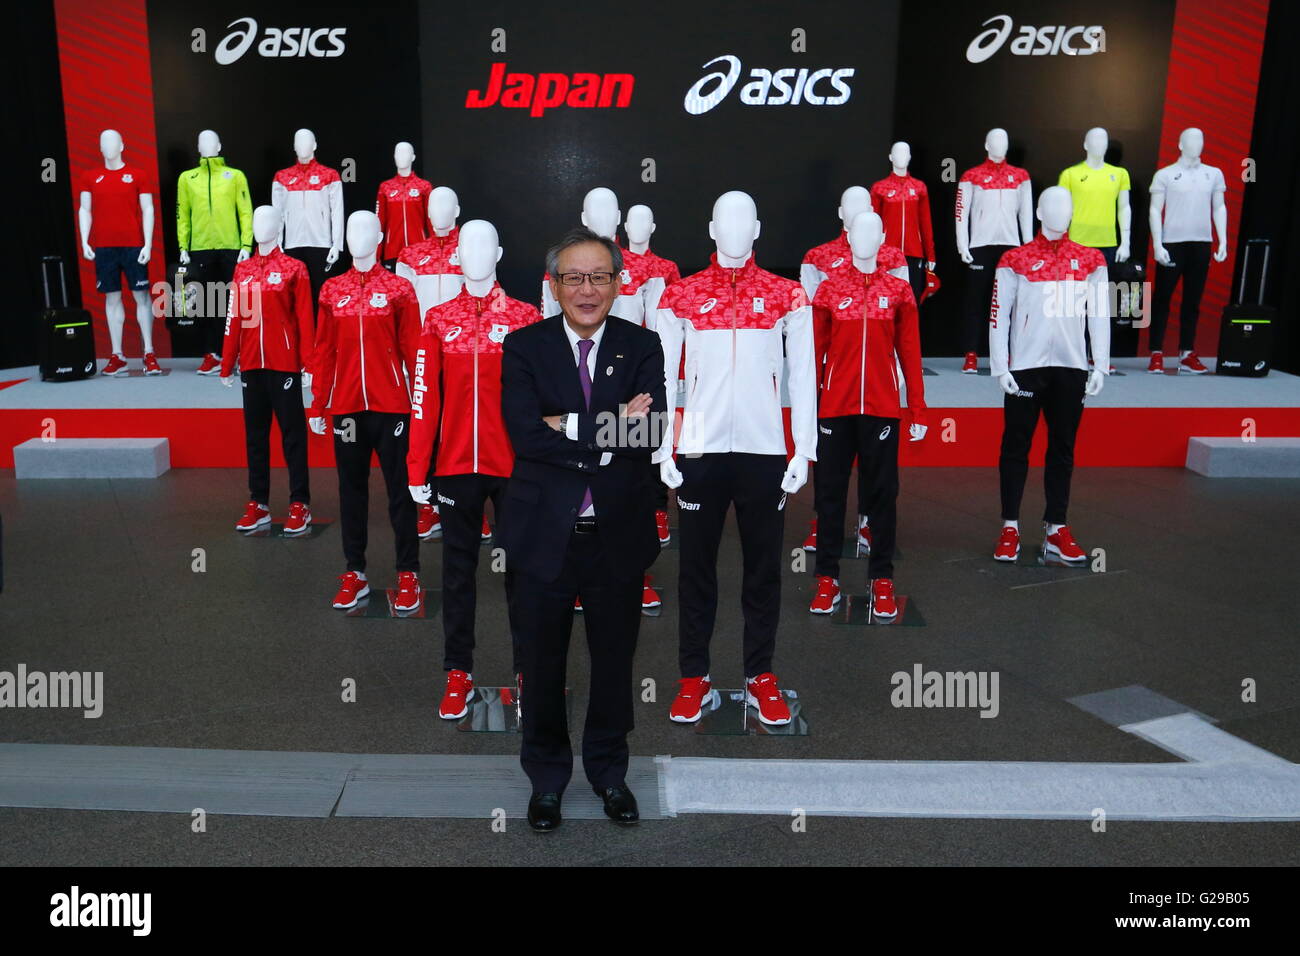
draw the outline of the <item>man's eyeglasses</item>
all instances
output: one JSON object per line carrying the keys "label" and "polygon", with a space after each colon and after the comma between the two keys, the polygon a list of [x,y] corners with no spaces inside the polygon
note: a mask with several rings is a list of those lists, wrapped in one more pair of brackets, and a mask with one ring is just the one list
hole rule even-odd
{"label": "man's eyeglasses", "polygon": [[559,273],[557,277],[560,283],[565,286],[574,287],[581,286],[588,278],[593,286],[605,286],[612,282],[615,274],[607,271],[584,273],[577,272]]}

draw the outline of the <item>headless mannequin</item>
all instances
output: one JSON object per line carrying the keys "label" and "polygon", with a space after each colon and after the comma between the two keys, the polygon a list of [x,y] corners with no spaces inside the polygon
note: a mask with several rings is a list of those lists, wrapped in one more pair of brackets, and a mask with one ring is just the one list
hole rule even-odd
{"label": "headless mannequin", "polygon": [[[715,243],[718,265],[724,268],[740,268],[752,257],[753,245],[762,230],[754,201],[746,192],[730,191],[722,195],[715,202],[709,228],[709,236]],[[796,453],[790,459],[781,483],[782,490],[789,494],[795,494],[807,482],[809,459]],[[681,487],[683,477],[670,456],[660,464],[660,478],[669,489]]]}
{"label": "headless mannequin", "polygon": [[[962,211],[956,223],[956,240],[960,258],[967,266],[973,263],[974,259],[970,252],[970,211],[971,203],[968,201],[961,204]],[[1002,127],[989,130],[984,144],[987,160],[993,163],[1001,163],[1005,162],[1009,144],[1009,135]],[[1033,235],[1032,219],[1028,207],[1022,207],[1019,212],[1019,225],[1022,241],[1029,241]],[[959,191],[964,184],[959,184]]]}
{"label": "headless mannequin", "polygon": [[[471,220],[462,227],[459,235],[457,251],[464,280],[464,287],[472,295],[479,298],[487,296],[496,282],[496,267],[503,253],[495,226],[484,220]],[[432,492],[430,484],[408,486],[413,499],[420,504],[430,503]]]}
{"label": "headless mannequin", "polygon": [[[1058,185],[1043,190],[1038,202],[1036,215],[1041,224],[1044,237],[1052,241],[1059,240],[1068,230],[1073,210],[1072,197],[1068,190]],[[1087,396],[1096,396],[1104,386],[1105,375],[1097,368],[1089,372],[1085,390]],[[1003,391],[1014,396],[1020,389],[1012,373],[1009,371],[999,377],[998,382]],[[1058,524],[1048,524],[1047,534],[1054,534],[1062,526]],[[1018,529],[1018,520],[1004,520],[1003,527],[1012,527]]]}
{"label": "headless mannequin", "polygon": [[[1116,211],[1120,240],[1116,251],[1115,262],[1120,263],[1127,262],[1130,256],[1131,216],[1130,194],[1128,190],[1123,190],[1118,194]],[[1086,164],[1093,169],[1101,169],[1104,163],[1104,158],[1109,147],[1108,132],[1103,128],[1097,127],[1089,130],[1085,135],[1084,146]]]}
{"label": "headless mannequin", "polygon": [[[200,158],[213,158],[221,155],[222,148],[221,143],[216,132],[212,130],[205,130],[199,133],[197,146]],[[182,265],[187,265],[191,262],[188,250],[180,249],[179,260]],[[241,262],[248,258],[250,254],[249,250],[242,248],[238,251],[237,261]]]}
{"label": "headless mannequin", "polygon": [[[848,237],[853,256],[852,261],[853,266],[859,273],[871,274],[877,271],[877,254],[884,240],[883,222],[876,212],[868,210],[857,215],[851,220],[848,230]],[[910,441],[921,441],[925,436],[929,426],[913,423],[909,428]]]}
{"label": "headless mannequin", "polygon": [[[358,272],[367,273],[377,265],[377,251],[382,234],[378,218],[374,213],[366,211],[356,211],[348,218],[346,229],[346,242],[353,261],[353,266]],[[309,426],[315,435],[326,435],[327,423],[325,416],[309,418]],[[360,578],[364,580],[364,574],[358,573]]]}
{"label": "headless mannequin", "polygon": [[[257,207],[254,211],[252,224],[254,240],[257,244],[259,255],[268,255],[278,247],[283,221],[280,211],[271,206],[265,205]],[[233,376],[220,378],[221,385],[228,387],[233,386]],[[303,371],[303,387],[310,387],[310,374]]]}
{"label": "headless mannequin", "polygon": [[[902,178],[907,176],[912,156],[910,145],[906,142],[899,141],[893,144],[889,154],[891,169],[894,175]],[[927,260],[926,265],[927,270],[934,271],[937,262]]]}
{"label": "headless mannequin", "polygon": [[639,254],[645,254],[649,249],[650,238],[656,227],[652,210],[647,206],[640,203],[631,207],[628,211],[624,227],[628,241],[628,249],[632,252]]}
{"label": "headless mannequin", "polygon": [[[122,338],[126,316],[120,288],[116,291],[105,293],[105,310],[113,354],[123,357]],[[135,315],[140,328],[144,353],[154,352],[152,340],[153,313],[147,290],[133,290],[132,294],[136,304]],[[99,146],[106,170],[119,170],[125,165],[122,156],[124,144],[119,131],[108,129],[101,132]],[[137,260],[143,266],[150,261],[154,219],[154,208],[152,194],[140,194],[143,245]],[[96,255],[88,242],[93,221],[92,197],[89,191],[82,191],[79,196],[79,223],[83,258],[93,261]],[[187,261],[189,255],[181,253]]]}

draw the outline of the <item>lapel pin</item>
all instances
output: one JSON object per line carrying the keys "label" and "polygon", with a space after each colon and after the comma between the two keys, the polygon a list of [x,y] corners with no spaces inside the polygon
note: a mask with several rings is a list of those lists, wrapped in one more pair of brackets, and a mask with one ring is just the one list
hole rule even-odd
{"label": "lapel pin", "polygon": [[607,377],[608,376],[612,376],[613,370],[613,366],[608,366],[606,370]]}

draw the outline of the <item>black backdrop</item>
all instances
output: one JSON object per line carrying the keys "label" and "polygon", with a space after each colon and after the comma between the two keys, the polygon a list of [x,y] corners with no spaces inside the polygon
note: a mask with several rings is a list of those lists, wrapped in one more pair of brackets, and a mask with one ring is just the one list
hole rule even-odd
{"label": "black backdrop", "polygon": [[[756,198],[762,229],[755,255],[762,267],[794,277],[805,250],[836,235],[838,194],[846,186],[886,172],[898,44],[896,3],[828,2],[797,10],[787,2],[762,1],[741,5],[691,6],[689,14],[643,5],[600,4],[490,8],[455,5],[421,5],[421,29],[426,155],[438,158],[424,166],[430,180],[456,188],[464,219],[485,218],[497,225],[505,252],[499,274],[509,293],[532,300],[537,297],[545,247],[579,220],[582,196],[590,187],[607,186],[615,190],[624,214],[636,202],[650,205],[658,222],[651,249],[680,263],[684,275],[706,266],[712,247],[707,231],[712,203],[725,190],[742,189]],[[466,91],[484,89],[493,62],[507,62],[510,72],[631,73],[636,77],[631,103],[624,109],[559,108],[533,118],[524,108],[465,108]],[[738,98],[751,69],[855,68],[845,105],[748,106]],[[684,111],[684,95],[707,71],[701,65],[725,53],[741,59],[741,79],[717,107],[697,116]],[[806,52],[792,52],[792,30],[806,28]],[[505,29],[506,53],[492,52],[492,30]],[[642,161],[655,160],[657,182],[642,182]]]}

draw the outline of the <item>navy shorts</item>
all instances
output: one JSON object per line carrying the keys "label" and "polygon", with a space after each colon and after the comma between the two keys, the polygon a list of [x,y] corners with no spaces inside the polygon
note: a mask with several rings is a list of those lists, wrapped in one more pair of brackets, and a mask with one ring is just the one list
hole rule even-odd
{"label": "navy shorts", "polygon": [[130,291],[146,290],[150,287],[147,272],[147,265],[140,264],[137,260],[143,247],[100,247],[93,250],[95,254],[96,288],[100,293],[122,292],[122,274],[124,274]]}

